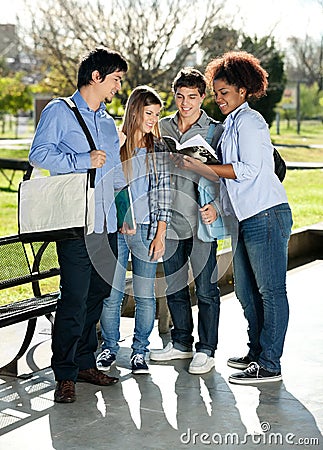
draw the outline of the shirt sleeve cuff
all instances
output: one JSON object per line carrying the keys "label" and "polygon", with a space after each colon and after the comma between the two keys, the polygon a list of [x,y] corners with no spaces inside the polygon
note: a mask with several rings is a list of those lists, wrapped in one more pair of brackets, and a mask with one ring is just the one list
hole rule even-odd
{"label": "shirt sleeve cuff", "polygon": [[90,154],[89,152],[87,153],[80,153],[75,155],[75,168],[79,170],[88,169],[92,168],[91,167],[91,161]]}

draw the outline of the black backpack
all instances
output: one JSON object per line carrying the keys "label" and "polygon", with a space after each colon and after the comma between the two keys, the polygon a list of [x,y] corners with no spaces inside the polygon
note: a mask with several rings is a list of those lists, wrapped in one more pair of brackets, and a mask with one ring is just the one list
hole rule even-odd
{"label": "black backpack", "polygon": [[275,170],[274,168],[275,173],[281,182],[284,180],[286,173],[286,164],[276,148],[274,146],[273,158],[274,156],[274,164]]}

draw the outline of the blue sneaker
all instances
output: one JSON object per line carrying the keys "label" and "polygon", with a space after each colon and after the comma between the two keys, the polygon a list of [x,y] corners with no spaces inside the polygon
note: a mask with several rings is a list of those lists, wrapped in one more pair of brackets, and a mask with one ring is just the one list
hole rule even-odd
{"label": "blue sneaker", "polygon": [[101,370],[102,371],[109,371],[112,365],[115,364],[116,360],[116,355],[112,354],[109,349],[105,349],[98,355],[96,361],[97,369]]}
{"label": "blue sneaker", "polygon": [[131,357],[132,372],[134,374],[147,374],[149,373],[149,369],[145,361],[144,356],[143,354],[136,354]]}

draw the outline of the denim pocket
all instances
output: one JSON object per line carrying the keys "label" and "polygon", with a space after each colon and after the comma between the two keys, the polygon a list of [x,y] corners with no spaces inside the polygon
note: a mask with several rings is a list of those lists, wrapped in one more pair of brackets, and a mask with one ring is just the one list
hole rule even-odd
{"label": "denim pocket", "polygon": [[290,236],[293,223],[291,210],[288,204],[282,204],[275,208],[275,215],[276,217],[283,237],[287,238]]}

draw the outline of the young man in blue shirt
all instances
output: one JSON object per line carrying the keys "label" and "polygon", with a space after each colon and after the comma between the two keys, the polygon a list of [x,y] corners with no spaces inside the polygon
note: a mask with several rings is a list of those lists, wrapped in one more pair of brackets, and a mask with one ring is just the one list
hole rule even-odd
{"label": "young man in blue shirt", "polygon": [[30,163],[34,166],[49,170],[52,175],[76,172],[85,172],[89,169],[96,168],[95,191],[95,218],[94,233],[84,237],[57,242],[57,251],[61,274],[61,297],[58,302],[53,332],[52,347],[52,368],[57,382],[54,397],[55,402],[70,403],[75,401],[75,382],[81,381],[103,386],[115,384],[119,379],[108,376],[97,370],[94,353],[97,348],[96,325],[100,318],[104,298],[109,297],[117,253],[117,224],[114,200],[114,190],[124,186],[125,182],[119,156],[119,138],[113,118],[106,111],[105,102],[111,102],[113,97],[121,87],[121,80],[127,69],[127,63],[120,53],[101,47],[88,53],[79,64],[77,90],[71,97],[77,106],[89,130],[96,145],[96,149],[91,151],[85,135],[74,114],[62,100],[56,99],[50,102],[43,111],[32,144],[29,157]]}
{"label": "young man in blue shirt", "polygon": [[[172,211],[172,218],[167,230],[166,241],[166,248],[163,260],[167,286],[167,300],[174,327],[171,331],[172,341],[163,350],[151,350],[150,359],[156,361],[167,361],[177,359],[193,358],[189,366],[189,372],[193,374],[201,374],[209,372],[214,366],[214,352],[217,347],[220,300],[219,290],[217,284],[217,261],[216,257],[217,245],[216,238],[211,242],[204,242],[197,237],[197,231],[200,213],[204,223],[211,224],[217,217],[216,210],[212,204],[205,205],[200,209],[198,202],[197,188],[199,181],[199,176],[193,173],[186,173],[172,164],[171,169]],[[160,120],[160,127],[162,136],[170,136],[182,143],[199,133],[205,140],[209,134],[210,124],[214,124],[211,145],[216,148],[218,140],[223,130],[223,126],[209,117],[201,108],[202,103],[206,94],[206,82],[203,75],[197,70],[193,68],[184,68],[177,75],[172,86],[177,108],[176,113]],[[198,306],[198,335],[199,339],[195,346],[196,352],[193,357],[192,347],[193,343],[193,322],[189,284],[189,262],[191,266],[195,283]]]}

